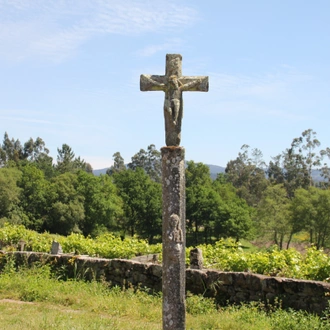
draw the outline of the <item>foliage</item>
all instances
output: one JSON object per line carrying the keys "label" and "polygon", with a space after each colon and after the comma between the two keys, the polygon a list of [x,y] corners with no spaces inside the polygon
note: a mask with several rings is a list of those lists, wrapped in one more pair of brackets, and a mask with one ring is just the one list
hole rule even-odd
{"label": "foliage", "polygon": [[125,166],[123,157],[121,156],[120,152],[117,152],[113,154],[113,157],[114,163],[111,167],[107,169],[106,174],[111,175],[116,172],[119,172],[123,170],[126,170],[126,166]]}
{"label": "foliage", "polygon": [[38,168],[35,164],[29,163],[21,168],[22,175],[20,180],[19,180],[18,184],[21,189],[20,200],[20,206],[24,211],[28,219],[22,222],[28,228],[36,230],[40,229],[43,223],[43,218],[47,211],[47,203],[48,205],[47,195],[50,183],[45,178],[44,172]]}
{"label": "foliage", "polygon": [[16,247],[20,241],[25,241],[25,250],[29,251],[42,252],[49,252],[51,249],[51,245],[53,240],[57,240],[59,236],[58,235],[54,235],[47,233],[40,234],[35,231],[27,229],[22,225],[11,225],[7,223],[3,226],[5,227],[0,228],[0,240],[4,246],[8,247],[6,248]]}
{"label": "foliage", "polygon": [[71,253],[102,257],[107,258],[131,258],[138,255],[153,253],[159,253],[161,250],[161,244],[150,245],[144,240],[137,239],[136,237],[122,239],[110,233],[103,234],[93,239],[90,237],[84,237],[82,234],[74,233],[66,237],[47,233],[40,234],[34,231],[27,229],[22,225],[15,225],[5,224],[4,227],[0,228],[0,242],[9,249],[16,249],[21,240],[25,242],[25,251],[44,252],[48,253],[51,249],[52,241],[56,241],[61,244],[64,253]]}
{"label": "foliage", "polygon": [[154,144],[152,144],[147,147],[147,152],[143,148],[131,158],[131,163],[128,164],[128,168],[134,170],[138,168],[143,168],[150,178],[156,182],[161,182],[161,154],[156,148]]}
{"label": "foliage", "polygon": [[239,153],[237,158],[228,162],[225,170],[228,182],[232,183],[237,190],[238,196],[245,199],[250,206],[254,206],[258,205],[262,195],[268,184],[264,170],[265,164],[262,158],[263,156],[261,151],[258,148],[252,149],[251,156],[249,154],[249,146],[244,144],[241,148],[242,152]]}
{"label": "foliage", "polygon": [[89,237],[85,238],[83,235],[74,233],[65,238],[63,236],[58,240],[61,244],[64,252],[72,252],[76,254],[86,254],[92,256],[97,256],[107,258],[125,258],[129,259],[138,255],[160,252],[161,245],[150,246],[146,241],[135,238],[125,238],[124,240],[111,234],[112,233],[103,234],[93,239]]}
{"label": "foliage", "polygon": [[138,167],[134,171],[130,169],[118,172],[113,174],[114,182],[118,188],[119,194],[124,203],[123,207],[124,211],[124,222],[122,228],[130,233],[131,237],[137,234],[142,237],[148,239],[149,243],[153,242],[154,237],[161,234],[161,188],[160,184],[154,181],[147,175],[143,169]]}
{"label": "foliage", "polygon": [[215,311],[216,305],[214,299],[206,299],[201,295],[196,295],[190,294],[188,291],[186,299],[186,312],[192,315],[199,315],[201,314],[208,315]]}
{"label": "foliage", "polygon": [[186,176],[186,211],[188,222],[188,232],[192,232],[194,236],[194,244],[200,243],[200,232],[202,232],[205,242],[210,242],[212,237],[234,237],[238,240],[248,236],[252,227],[251,214],[251,210],[245,201],[238,196],[232,184],[224,181],[219,176],[213,183],[210,177],[209,168],[205,165],[201,163],[195,163],[191,161],[187,162]]}
{"label": "foliage", "polygon": [[301,137],[294,138],[289,148],[288,148],[281,154],[273,158],[268,167],[267,173],[271,182],[278,184],[284,184],[289,199],[293,197],[297,189],[302,188],[307,189],[314,184],[312,177],[312,169],[322,166],[321,176],[327,177],[329,170],[326,163],[322,164],[324,156],[330,156],[327,150],[317,150],[321,143],[316,137],[316,133],[311,129],[307,129],[301,133]]}
{"label": "foliage", "polygon": [[[219,269],[225,271],[248,271],[261,274],[313,280],[328,280],[330,272],[330,257],[322,250],[318,250],[313,246],[306,249],[305,253],[299,253],[296,249],[279,250],[276,245],[265,251],[249,252],[245,252],[239,243],[232,239],[222,239],[213,244],[204,244],[196,246],[203,251],[204,267]],[[140,240],[134,237],[122,239],[110,233],[103,234],[98,236],[94,239],[75,233],[66,237],[47,233],[39,234],[20,225],[13,225],[7,224],[2,228],[0,228],[0,241],[9,249],[15,249],[20,240],[26,241],[25,250],[39,252],[49,252],[51,248],[51,244],[53,240],[59,241],[65,253],[71,253],[110,258],[131,258],[138,255],[156,253],[161,253],[161,244],[150,245],[144,240]],[[187,263],[189,259],[189,252],[190,248],[186,248],[186,253]]]}
{"label": "foliage", "polygon": [[18,207],[21,189],[17,185],[17,183],[20,179],[22,173],[18,170],[13,168],[0,168],[0,219],[5,217],[12,220],[13,213]]}
{"label": "foliage", "polygon": [[83,202],[83,198],[79,193],[77,189],[78,187],[78,180],[77,175],[67,172],[55,177],[50,184],[48,191],[48,209],[42,229],[45,230],[63,235],[67,235],[74,231],[79,231],[83,220],[85,217],[85,212]]}
{"label": "foliage", "polygon": [[297,231],[305,228],[310,234],[310,243],[315,244],[318,249],[325,246],[330,238],[330,190],[322,190],[311,186],[308,190],[304,189],[297,189],[291,203],[292,217],[293,224],[297,227]]}
{"label": "foliage", "polygon": [[78,170],[83,170],[89,173],[92,173],[92,169],[91,165],[87,163],[82,159],[79,157],[81,156],[75,157],[75,154],[70,146],[66,144],[63,144],[61,149],[57,148],[58,153],[57,160],[56,170],[61,174],[68,172],[74,172]]}
{"label": "foliage", "polygon": [[[58,150],[57,162],[53,166],[53,160],[45,143],[40,137],[32,138],[23,143],[5,133],[3,141],[0,145],[0,223],[24,224],[27,228],[70,236],[72,232],[94,237],[109,231],[120,233],[124,238],[127,234],[145,239],[150,243],[161,240],[162,203],[161,196],[161,166],[160,153],[153,144],[135,154],[127,170],[119,151],[113,155],[114,163],[106,175],[98,177],[92,176],[92,167],[74,153],[70,145],[64,144]],[[273,158],[267,169],[262,159],[262,153],[258,148],[252,149],[247,145],[243,145],[237,158],[228,162],[225,173],[212,182],[208,166],[202,163],[187,162],[186,181],[187,241],[196,245],[202,242],[211,243],[222,237],[232,237],[237,240],[261,236],[269,238],[281,248],[288,247],[293,236],[302,231],[307,231],[310,236],[310,243],[315,244],[318,249],[330,246],[330,200],[328,187],[330,175],[330,170],[324,160],[330,157],[330,148],[321,149],[314,130],[306,129],[299,138],[294,138],[289,147],[281,154]],[[316,184],[311,178],[312,171],[318,167],[325,181]]]}
{"label": "foliage", "polygon": [[84,210],[84,216],[80,227],[85,236],[89,234],[93,235],[97,234],[100,228],[103,228],[105,231],[110,230],[115,230],[119,228],[120,219],[123,217],[123,202],[117,191],[117,187],[113,184],[112,180],[109,176],[105,175],[97,177],[89,174],[83,171],[78,171],[77,193],[82,197],[82,202]]}
{"label": "foliage", "polygon": [[303,255],[294,249],[280,250],[275,246],[267,251],[261,251],[253,253],[245,252],[239,245],[232,240],[220,240],[213,245],[201,245],[197,246],[203,251],[204,263],[205,266],[226,271],[247,271],[260,274],[312,280],[310,279],[323,281],[328,280],[330,271],[330,257],[321,250],[318,250],[314,247],[307,248]]}
{"label": "foliage", "polygon": [[[9,267],[0,274],[0,311],[1,327],[5,329],[21,330],[34,329],[112,329],[116,330],[131,329],[161,329],[161,307],[162,301],[160,293],[153,295],[142,289],[111,287],[105,282],[86,282],[78,280],[58,281],[51,275],[49,267],[40,265],[29,269],[23,267],[17,272]],[[302,311],[283,310],[279,307],[270,309],[266,309],[262,303],[253,303],[223,307],[216,306],[213,299],[188,294],[187,301],[187,329],[221,329],[228,330],[232,329],[255,330],[263,329],[268,330],[307,330],[312,329],[325,330],[330,329],[329,317],[322,318]]]}
{"label": "foliage", "polygon": [[290,204],[290,200],[288,199],[286,191],[283,185],[277,184],[279,185],[275,185],[267,187],[257,208],[257,216],[259,228],[259,235],[264,235],[271,231],[273,235],[274,241],[279,247],[281,249],[283,248],[283,244],[285,236],[292,236],[295,231],[293,231],[293,227],[290,220],[291,220],[289,208]]}

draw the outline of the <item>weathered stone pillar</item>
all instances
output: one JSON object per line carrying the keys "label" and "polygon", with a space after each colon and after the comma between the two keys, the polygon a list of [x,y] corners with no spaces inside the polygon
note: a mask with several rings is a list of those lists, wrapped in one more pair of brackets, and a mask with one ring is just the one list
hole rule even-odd
{"label": "weathered stone pillar", "polygon": [[163,256],[162,279],[163,305],[163,329],[180,330],[185,330],[185,231],[185,177],[184,148],[180,147],[164,147],[161,149],[162,157],[162,172],[163,194],[163,221],[162,236]]}

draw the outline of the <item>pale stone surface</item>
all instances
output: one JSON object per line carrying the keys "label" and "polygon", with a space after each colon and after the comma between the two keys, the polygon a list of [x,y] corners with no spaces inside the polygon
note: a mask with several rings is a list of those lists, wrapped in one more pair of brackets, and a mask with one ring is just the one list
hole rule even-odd
{"label": "pale stone surface", "polygon": [[56,254],[61,254],[63,253],[61,245],[58,242],[54,241],[53,240],[51,250],[51,254],[58,255]]}
{"label": "pale stone surface", "polygon": [[181,126],[183,114],[183,106],[182,91],[197,91],[208,92],[208,76],[182,76],[182,56],[179,54],[166,54],[166,75],[148,75],[142,74],[140,77],[140,91],[165,91],[164,112],[165,121],[166,143],[167,146],[179,146],[181,139]]}
{"label": "pale stone surface", "polygon": [[178,330],[185,329],[185,179],[184,156],[184,149],[180,147],[165,147],[161,149],[162,157],[163,202],[163,224],[162,233],[163,255],[163,276],[162,281],[163,303],[163,329],[172,329]]}
{"label": "pale stone surface", "polygon": [[20,251],[24,251],[24,247],[26,243],[24,240],[20,240],[18,243],[18,248],[19,246]]}
{"label": "pale stone surface", "polygon": [[185,182],[184,149],[179,147],[181,139],[181,126],[183,114],[183,106],[182,91],[208,91],[208,76],[182,76],[182,56],[179,54],[166,54],[166,68],[164,76],[156,75],[148,75],[142,74],[140,78],[140,91],[165,91],[165,96],[164,107],[166,147],[161,149],[162,155],[163,210],[163,224],[162,235],[163,257],[163,276],[162,281],[163,303],[163,329],[181,330],[185,329]]}
{"label": "pale stone surface", "polygon": [[190,268],[193,269],[203,269],[203,263],[202,250],[198,248],[197,248],[190,250]]}

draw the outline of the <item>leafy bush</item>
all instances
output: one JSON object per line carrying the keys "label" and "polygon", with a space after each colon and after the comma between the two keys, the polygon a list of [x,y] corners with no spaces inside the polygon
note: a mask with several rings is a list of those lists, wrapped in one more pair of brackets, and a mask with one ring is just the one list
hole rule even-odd
{"label": "leafy bush", "polygon": [[[240,244],[231,239],[217,241],[214,245],[206,244],[197,246],[202,250],[204,261],[204,267],[217,269],[225,271],[249,271],[253,273],[294,278],[325,281],[329,279],[330,269],[330,257],[322,250],[318,250],[314,247],[307,248],[304,254],[299,253],[296,249],[280,250],[275,246],[266,251],[250,252],[245,252],[240,246]],[[47,233],[39,234],[20,225],[15,225],[5,224],[4,228],[0,228],[0,242],[8,250],[17,249],[17,245],[21,239],[26,242],[25,246],[25,250],[39,252],[50,252],[52,241],[55,240],[61,244],[64,253],[85,254],[91,256],[95,256],[107,258],[131,258],[135,256],[154,253],[159,253],[161,258],[161,244],[149,245],[147,241],[138,239],[135,237],[122,239],[110,233],[106,233],[99,236],[94,239],[90,237],[85,237],[81,234],[73,233],[66,237]],[[189,254],[190,248],[186,248],[186,261],[189,265]]]}
{"label": "leafy bush", "polygon": [[186,303],[186,307],[187,313],[191,314],[192,315],[209,314],[213,313],[216,309],[216,305],[214,299],[210,298],[206,298],[200,295],[193,295],[189,293],[187,294]]}
{"label": "leafy bush", "polygon": [[328,280],[330,272],[330,258],[324,251],[318,250],[314,247],[307,248],[303,255],[294,249],[280,250],[275,246],[265,251],[261,251],[253,253],[245,252],[239,245],[230,240],[221,240],[212,245],[205,244],[197,246],[203,251],[204,267],[217,269],[225,271],[249,271],[253,273],[268,275],[313,280],[319,280],[323,281]]}
{"label": "leafy bush", "polygon": [[90,237],[85,237],[81,234],[73,233],[67,237],[45,233],[40,234],[34,231],[26,229],[23,225],[15,225],[5,224],[4,228],[0,228],[0,240],[7,250],[13,249],[17,249],[17,245],[21,239],[26,242],[24,249],[29,251],[42,252],[49,252],[51,249],[52,241],[54,240],[58,241],[61,245],[64,253],[85,254],[91,256],[97,256],[107,258],[131,258],[138,255],[161,252],[161,244],[150,245],[144,240],[137,239],[136,237],[122,239],[110,233],[103,234],[93,239]]}

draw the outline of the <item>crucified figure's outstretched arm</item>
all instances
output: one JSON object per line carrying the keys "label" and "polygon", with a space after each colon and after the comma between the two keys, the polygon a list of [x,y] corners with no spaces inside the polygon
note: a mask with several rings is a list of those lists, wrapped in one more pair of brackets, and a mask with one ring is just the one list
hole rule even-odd
{"label": "crucified figure's outstretched arm", "polygon": [[140,77],[140,90],[143,91],[154,90],[158,90],[165,91],[165,89],[166,89],[164,76],[151,75],[147,75],[143,74]]}
{"label": "crucified figure's outstretched arm", "polygon": [[184,84],[179,80],[181,79],[178,79],[178,81],[180,85],[179,89],[181,90],[179,91],[188,91],[192,88],[197,86],[197,85],[201,84],[202,80],[203,79],[197,79]]}
{"label": "crucified figure's outstretched arm", "polygon": [[180,88],[181,91],[199,91],[204,92],[208,91],[208,77],[206,76],[201,76],[189,77],[183,76],[178,79],[179,80]]}

